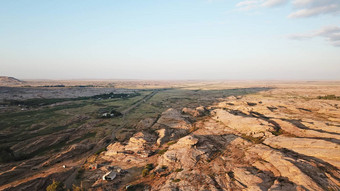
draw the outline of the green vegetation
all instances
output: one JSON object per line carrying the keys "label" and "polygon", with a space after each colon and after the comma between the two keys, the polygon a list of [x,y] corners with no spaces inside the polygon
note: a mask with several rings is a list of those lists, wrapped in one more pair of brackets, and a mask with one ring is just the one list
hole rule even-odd
{"label": "green vegetation", "polygon": [[144,177],[148,175],[149,174],[149,170],[147,169],[143,169],[142,172],[142,177]]}
{"label": "green vegetation", "polygon": [[174,179],[171,181],[176,183],[181,181],[181,179]]}
{"label": "green vegetation", "polygon": [[130,185],[126,186],[126,190],[128,191],[132,191],[143,190],[145,186],[143,183],[138,183],[140,184]]}
{"label": "green vegetation", "polygon": [[152,163],[150,163],[146,165],[145,168],[145,169],[152,170],[154,167]]}
{"label": "green vegetation", "polygon": [[[83,98],[71,99],[72,101],[68,99],[40,99],[26,100],[21,104],[36,105],[43,105],[68,100],[68,102],[63,103],[60,105],[54,105],[38,107],[34,107],[22,111],[17,109],[12,111],[13,112],[0,113],[0,131],[7,132],[7,134],[3,133],[0,138],[0,163],[4,163],[14,161],[30,158],[36,155],[41,155],[47,152],[55,152],[66,146],[90,139],[99,139],[111,133],[112,129],[108,130],[108,127],[119,127],[123,121],[121,118],[116,118],[103,121],[97,121],[98,111],[102,108],[114,108],[118,111],[122,111],[132,103],[150,93],[150,91],[140,93],[127,96],[129,94],[116,94],[119,98],[109,99],[85,99]],[[93,126],[93,131],[86,133],[81,131],[76,133],[84,133],[82,136],[72,140],[65,138],[64,141],[58,142],[54,145],[42,148],[32,153],[23,155],[16,153],[14,157],[13,151],[9,148],[18,143],[41,136],[46,136],[58,132],[62,133],[63,131],[67,132],[68,129],[78,128],[80,126],[90,124]],[[96,138],[97,132],[101,132],[99,136]],[[140,118],[136,119],[132,119],[134,123]],[[105,93],[104,98],[107,96]],[[126,97],[122,99],[121,97]]]}
{"label": "green vegetation", "polygon": [[162,149],[157,152],[157,154],[162,155],[167,151],[167,147],[166,149]]}
{"label": "green vegetation", "polygon": [[154,168],[153,164],[149,163],[151,164],[147,164],[142,171],[142,176],[144,177],[150,174],[148,173]]}
{"label": "green vegetation", "polygon": [[243,134],[242,133],[241,137],[256,144],[260,144],[264,141],[263,137],[253,137],[249,135]]}
{"label": "green vegetation", "polygon": [[18,105],[32,107],[36,107],[48,105],[54,104],[60,102],[68,101],[71,99],[63,98],[54,98],[48,99],[38,98],[34,98],[36,99],[19,100],[5,100],[5,104],[6,103],[10,105]]}
{"label": "green vegetation", "polygon": [[[4,163],[14,161],[21,160],[48,153],[60,151],[65,147],[88,139],[92,143],[113,133],[114,135],[122,140],[128,139],[133,134],[135,125],[141,120],[149,117],[156,118],[164,111],[168,108],[182,109],[185,106],[195,107],[202,105],[209,105],[217,98],[256,92],[265,88],[250,88],[248,89],[208,90],[172,89],[148,90],[136,90],[136,92],[131,94],[117,94],[111,93],[88,97],[68,98],[31,99],[19,101],[13,100],[6,100],[2,105],[7,105],[11,112],[4,112],[0,113],[0,129],[1,133],[0,142],[0,163]],[[65,131],[65,139],[60,139],[63,141],[56,142],[52,145],[44,146],[30,154],[21,154],[11,150],[10,148],[18,143],[21,144],[30,143],[42,136],[55,136],[54,133],[63,136]],[[106,112],[116,114],[127,110],[129,110],[128,114],[123,117],[113,117],[106,120],[97,117]],[[130,110],[131,106],[146,98],[155,91],[158,91],[150,99],[143,102],[137,107]],[[74,129],[77,129],[77,136],[70,136],[69,132]],[[161,155],[165,153],[168,149],[162,149],[157,152]],[[167,143],[168,146],[176,143],[175,140]],[[100,149],[94,154],[98,154],[104,150]],[[210,99],[201,99],[203,96]],[[21,104],[21,108],[16,106]],[[117,132],[118,127],[121,131]],[[192,131],[196,130],[193,127]]]}
{"label": "green vegetation", "polygon": [[181,167],[180,169],[176,169],[175,172],[180,172],[184,170],[182,169]]}
{"label": "green vegetation", "polygon": [[84,191],[84,189],[79,186],[77,186],[73,184],[72,189],[72,191]]}
{"label": "green vegetation", "polygon": [[167,143],[168,146],[172,145],[176,143],[176,141],[171,141]]}
{"label": "green vegetation", "polygon": [[152,179],[155,178],[156,174],[157,173],[153,172],[150,174],[150,178]]}
{"label": "green vegetation", "polygon": [[324,96],[318,96],[317,99],[334,100],[340,100],[340,96],[330,95],[326,95]]}
{"label": "green vegetation", "polygon": [[104,147],[95,152],[95,155],[98,155],[102,152],[107,151],[106,148],[107,147]]}
{"label": "green vegetation", "polygon": [[275,131],[271,131],[272,134],[276,136],[278,136],[284,133],[284,132],[281,128]]}
{"label": "green vegetation", "polygon": [[63,183],[53,180],[52,184],[49,185],[46,189],[46,191],[63,191],[65,190],[64,187]]}
{"label": "green vegetation", "polygon": [[114,93],[106,93],[108,94],[103,94],[87,97],[67,98],[38,98],[23,100],[6,100],[5,99],[4,104],[11,105],[18,105],[30,107],[38,107],[42,106],[49,105],[61,102],[70,101],[86,100],[95,99],[106,99],[123,98],[127,98],[139,96],[142,94],[138,93],[131,93],[133,94],[122,93],[118,94]]}
{"label": "green vegetation", "polygon": [[77,139],[75,139],[68,143],[67,145],[69,145],[80,142],[83,140],[95,137],[97,133],[95,132],[90,132]]}
{"label": "green vegetation", "polygon": [[128,94],[124,93],[119,94],[113,93],[112,92],[110,93],[97,95],[89,97],[85,97],[87,98],[98,99],[106,99],[121,98],[126,98],[138,96],[142,95],[139,93]]}

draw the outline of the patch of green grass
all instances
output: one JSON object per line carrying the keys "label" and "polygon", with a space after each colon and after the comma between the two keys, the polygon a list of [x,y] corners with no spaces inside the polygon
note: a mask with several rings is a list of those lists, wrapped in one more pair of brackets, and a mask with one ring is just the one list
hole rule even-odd
{"label": "patch of green grass", "polygon": [[168,150],[166,149],[162,149],[158,151],[157,154],[162,155]]}
{"label": "patch of green grass", "polygon": [[90,132],[86,134],[79,138],[75,139],[72,141],[67,144],[69,145],[73,145],[71,144],[77,143],[83,140],[91,138],[96,136],[96,132]]}
{"label": "patch of green grass", "polygon": [[117,94],[113,93],[109,93],[91,96],[87,97],[67,98],[36,98],[24,100],[4,100],[4,103],[2,104],[11,105],[19,105],[31,107],[38,107],[42,106],[49,105],[61,102],[70,101],[86,100],[95,99],[104,99],[125,98],[129,98],[133,97],[140,96],[140,93],[136,92],[134,93],[129,94],[125,93]]}
{"label": "patch of green grass", "polygon": [[22,128],[26,128],[31,126],[31,125],[39,123],[43,121],[50,122],[52,123],[59,120],[60,119],[65,119],[66,115],[65,112],[59,113],[56,112],[62,110],[64,111],[68,109],[81,107],[85,106],[85,103],[81,103],[79,104],[74,104],[62,105],[49,108],[44,108],[36,109],[28,111],[22,111],[7,113],[2,113],[0,114],[0,118],[2,119],[0,123],[2,128],[0,130],[13,127]]}

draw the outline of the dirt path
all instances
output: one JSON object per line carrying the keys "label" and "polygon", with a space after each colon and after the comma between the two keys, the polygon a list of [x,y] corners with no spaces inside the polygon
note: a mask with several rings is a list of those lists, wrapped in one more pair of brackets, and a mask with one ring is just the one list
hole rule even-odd
{"label": "dirt path", "polygon": [[161,90],[154,90],[153,92],[143,98],[133,105],[123,111],[122,112],[122,113],[124,116],[130,112],[132,110],[142,104],[142,103],[147,101]]}
{"label": "dirt path", "polygon": [[[140,100],[139,101],[128,108],[124,110],[121,112],[123,115],[123,121],[125,122],[125,116],[132,110],[136,108],[143,103],[149,100],[150,99],[160,91],[162,90],[154,90],[154,91]],[[116,129],[120,129],[124,127],[125,125],[126,124],[124,123],[119,127]],[[113,133],[112,131],[112,136],[111,136],[114,140],[115,136],[114,131]]]}

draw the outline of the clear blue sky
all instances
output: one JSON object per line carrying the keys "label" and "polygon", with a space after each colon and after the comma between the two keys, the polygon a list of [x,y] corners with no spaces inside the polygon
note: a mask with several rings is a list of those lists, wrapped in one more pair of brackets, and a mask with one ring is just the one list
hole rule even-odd
{"label": "clear blue sky", "polygon": [[340,0],[310,0],[308,4],[301,0],[189,0],[43,0],[0,0],[0,75],[12,76],[22,79],[190,79],[250,79],[265,80],[269,79],[314,80],[340,80]]}

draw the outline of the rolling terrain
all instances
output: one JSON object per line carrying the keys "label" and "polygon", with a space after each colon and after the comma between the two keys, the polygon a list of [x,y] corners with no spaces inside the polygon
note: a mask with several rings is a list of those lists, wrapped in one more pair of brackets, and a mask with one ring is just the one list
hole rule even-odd
{"label": "rolling terrain", "polygon": [[[340,95],[340,84],[336,82],[208,82],[191,81],[171,82],[113,81],[97,82],[95,87],[84,86],[77,82],[63,83],[59,81],[47,84],[25,82],[25,87],[1,87],[0,138],[0,190],[44,190],[55,181],[64,185],[64,189],[107,190],[340,190],[340,120],[339,101],[336,96],[326,95]],[[114,180],[103,180],[103,175],[108,173],[115,174]]]}

